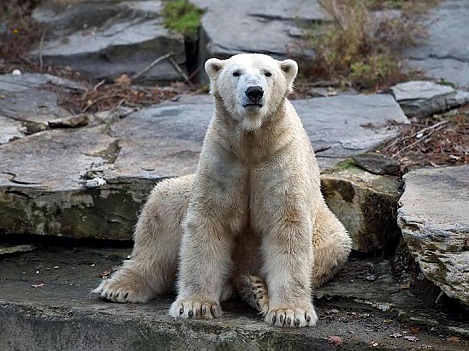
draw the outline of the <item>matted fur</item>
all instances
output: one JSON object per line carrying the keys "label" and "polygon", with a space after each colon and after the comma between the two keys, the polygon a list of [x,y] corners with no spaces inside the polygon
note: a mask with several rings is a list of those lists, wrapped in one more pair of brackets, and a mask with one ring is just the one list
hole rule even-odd
{"label": "matted fur", "polygon": [[[227,60],[209,59],[205,65],[215,103],[215,111],[204,141],[197,174],[163,181],[155,187],[141,213],[134,236],[135,243],[131,256],[115,274],[93,291],[106,299],[117,302],[143,302],[172,290],[177,279],[177,298],[170,308],[170,315],[176,318],[215,318],[221,315],[220,302],[231,297],[236,292],[264,315],[267,322],[277,326],[298,327],[315,325],[317,318],[311,298],[312,289],[321,285],[331,278],[346,260],[351,249],[351,240],[344,227],[328,208],[320,191],[319,169],[309,139],[295,110],[286,97],[292,90],[298,67],[293,60],[278,61],[266,55],[254,54],[240,54]],[[248,97],[247,89],[254,86],[263,91],[262,97],[256,100]]]}

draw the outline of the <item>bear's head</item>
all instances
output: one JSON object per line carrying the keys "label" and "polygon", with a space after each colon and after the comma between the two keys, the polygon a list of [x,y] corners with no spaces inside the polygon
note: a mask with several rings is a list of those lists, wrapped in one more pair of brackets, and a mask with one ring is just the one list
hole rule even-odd
{"label": "bear's head", "polygon": [[298,71],[298,66],[296,62],[290,59],[279,61],[269,56],[261,54],[238,54],[226,60],[221,60],[214,58],[209,59],[205,64],[205,69],[210,79],[211,91],[214,96],[221,99],[225,108],[232,118],[240,122],[245,131],[254,131],[260,128],[263,122],[277,111],[280,105],[293,90],[293,83]]}

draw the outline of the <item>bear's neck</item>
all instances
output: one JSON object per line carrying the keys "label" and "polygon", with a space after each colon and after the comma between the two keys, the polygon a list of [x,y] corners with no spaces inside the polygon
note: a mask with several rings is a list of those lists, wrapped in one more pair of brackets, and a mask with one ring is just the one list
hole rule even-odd
{"label": "bear's neck", "polygon": [[221,147],[232,154],[238,159],[244,163],[249,164],[254,164],[263,162],[277,155],[279,150],[283,148],[293,140],[294,136],[292,132],[291,124],[295,122],[296,113],[290,103],[286,98],[282,100],[279,106],[273,114],[266,116],[260,128],[254,131],[248,131],[243,128],[241,122],[234,119],[226,109],[221,98],[215,96],[215,120],[211,123],[210,132],[218,134],[218,140]]}

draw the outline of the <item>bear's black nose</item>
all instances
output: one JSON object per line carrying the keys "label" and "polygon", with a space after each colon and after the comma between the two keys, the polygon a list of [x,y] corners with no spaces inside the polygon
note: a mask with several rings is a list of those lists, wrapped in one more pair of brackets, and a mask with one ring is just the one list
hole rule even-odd
{"label": "bear's black nose", "polygon": [[245,93],[249,100],[253,102],[258,103],[259,101],[263,96],[263,91],[262,87],[258,86],[251,86],[249,87],[248,87]]}

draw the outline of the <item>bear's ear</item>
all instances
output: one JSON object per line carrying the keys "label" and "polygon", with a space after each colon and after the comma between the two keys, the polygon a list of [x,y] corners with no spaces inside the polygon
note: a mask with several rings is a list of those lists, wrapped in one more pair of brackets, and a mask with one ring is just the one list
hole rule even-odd
{"label": "bear's ear", "polygon": [[288,90],[290,93],[293,89],[293,82],[298,72],[298,66],[297,62],[291,59],[287,59],[285,60],[280,62],[280,67],[286,79],[288,86]]}
{"label": "bear's ear", "polygon": [[205,66],[205,70],[207,74],[211,80],[215,80],[218,76],[221,70],[223,69],[225,62],[224,60],[220,60],[215,58],[211,58],[206,61]]}

